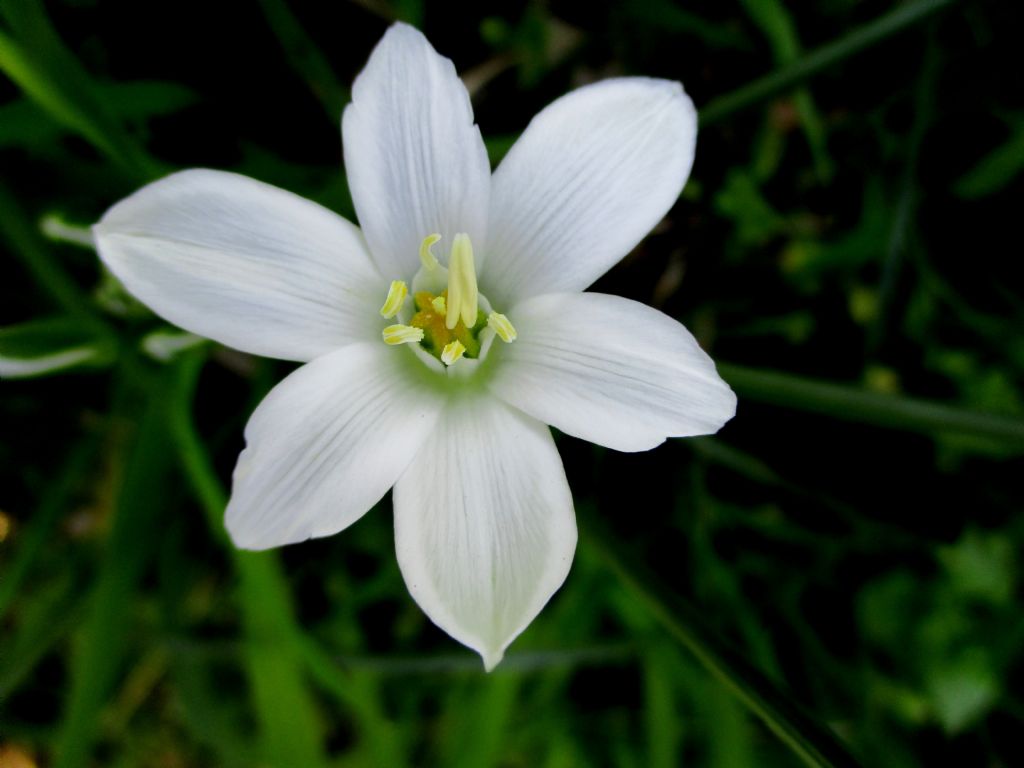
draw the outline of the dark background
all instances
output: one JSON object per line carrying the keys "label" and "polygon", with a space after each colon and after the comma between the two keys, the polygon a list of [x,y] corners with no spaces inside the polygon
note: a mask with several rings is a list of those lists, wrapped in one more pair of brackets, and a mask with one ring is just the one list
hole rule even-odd
{"label": "dark background", "polygon": [[[808,52],[843,41],[887,14],[941,3],[834,0],[786,5],[782,1],[481,4],[474,12],[439,3],[119,3],[2,1],[0,45],[18,44],[38,75],[27,84],[0,50],[0,193],[0,325],[13,326],[58,316],[106,350],[89,369],[0,384],[0,765],[192,766],[197,765],[795,766],[799,759],[691,656],[615,558],[646,562],[641,581],[689,603],[696,621],[810,712],[866,765],[1010,766],[1024,721],[1018,557],[1024,536],[1020,491],[1024,308],[1019,277],[1024,117],[1020,35],[1024,14],[1016,3],[955,1],[906,25],[879,28],[871,47],[841,53],[795,87],[731,103],[716,101],[767,74],[813,61]],[[83,227],[148,179],[177,168],[205,166],[238,171],[302,194],[354,219],[341,165],[339,118],[352,80],[393,18],[414,22],[470,82],[476,115],[495,163],[537,110],[575,86],[605,77],[635,73],[681,80],[703,116],[694,170],[683,196],[656,231],[593,288],[651,303],[688,324],[741,397],[737,416],[714,438],[670,442],[649,453],[621,454],[557,436],[582,524],[579,552],[569,580],[492,674],[421,615],[403,585],[394,558],[389,501],[339,536],[253,557],[233,553],[220,534],[218,510],[251,408],[291,367],[210,346],[160,364],[139,350],[142,338],[162,325],[103,278],[93,251],[46,237],[39,222],[49,214]]]}

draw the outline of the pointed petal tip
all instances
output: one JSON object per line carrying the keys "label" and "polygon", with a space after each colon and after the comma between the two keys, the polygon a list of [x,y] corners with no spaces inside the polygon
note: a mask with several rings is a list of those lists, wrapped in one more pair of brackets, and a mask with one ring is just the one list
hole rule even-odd
{"label": "pointed petal tip", "polygon": [[268,549],[274,546],[258,541],[257,537],[252,537],[250,533],[239,529],[232,525],[226,514],[225,523],[225,529],[232,544],[238,550],[255,552]]}
{"label": "pointed petal tip", "polygon": [[[441,418],[431,440],[435,461],[412,463],[395,486],[393,498],[397,560],[410,595],[436,626],[479,654],[486,671],[492,671],[501,660],[506,648],[525,630],[564,582],[573,558],[577,536],[571,493],[553,440],[547,427],[495,400],[481,397],[460,403],[459,419]],[[457,455],[459,464],[445,464]]]}
{"label": "pointed petal tip", "polygon": [[404,21],[394,21],[385,31],[375,48],[381,48],[385,46],[409,44],[426,44],[433,51],[433,47],[420,29]]}
{"label": "pointed petal tip", "polygon": [[[450,239],[455,222],[481,244],[485,241],[491,170],[485,146],[476,125],[469,96],[450,59],[438,53],[418,28],[397,22],[388,28],[352,85],[350,104],[346,107],[342,120],[344,158],[355,209],[370,249],[384,275],[413,275],[418,268],[416,256],[425,234],[436,231]],[[395,162],[395,158],[414,158],[416,162]]]}
{"label": "pointed petal tip", "polygon": [[246,517],[240,513],[237,505],[233,503],[233,499],[230,499],[224,513],[223,523],[224,529],[235,549],[254,552],[269,549],[280,544],[280,542],[273,542],[269,543],[257,535],[255,528],[247,523]]}
{"label": "pointed petal tip", "polygon": [[[650,451],[668,438],[714,434],[736,414],[736,395],[715,369],[714,363],[690,332],[676,320],[648,306],[620,297],[588,292],[551,294],[534,297],[512,307],[510,314],[515,320],[520,339],[502,351],[509,367],[488,383],[491,391],[506,402],[565,433],[621,452]],[[595,335],[591,329],[601,328],[603,333]],[[576,362],[582,355],[586,365]]]}
{"label": "pointed petal tip", "polygon": [[736,416],[738,405],[738,397],[730,385],[723,378],[724,385],[728,393],[729,403],[722,425],[723,426]]}
{"label": "pointed petal tip", "polygon": [[719,408],[716,414],[715,420],[718,424],[712,429],[705,434],[716,434],[728,424],[736,415],[738,403],[738,397],[728,382],[724,380],[716,371],[716,375],[721,392],[719,400]]}
{"label": "pointed petal tip", "polygon": [[[380,329],[374,317],[379,301],[380,278],[358,228],[331,211],[287,191],[239,174],[192,168],[166,176],[143,187],[110,207],[92,229],[100,258],[128,292],[172,324],[235,349],[261,356],[304,362],[353,342],[374,340]],[[324,299],[345,296],[343,303]]]}
{"label": "pointed petal tip", "polygon": [[503,648],[498,650],[491,650],[479,651],[483,664],[485,673],[491,673],[499,663],[503,660],[504,654]]}

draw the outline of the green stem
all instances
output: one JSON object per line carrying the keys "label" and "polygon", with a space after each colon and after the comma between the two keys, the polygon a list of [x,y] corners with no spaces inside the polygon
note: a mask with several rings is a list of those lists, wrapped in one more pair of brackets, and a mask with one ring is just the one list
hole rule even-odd
{"label": "green stem", "polygon": [[174,398],[169,402],[168,423],[185,476],[197,498],[206,518],[210,533],[222,544],[229,547],[231,552],[235,551],[223,526],[223,514],[229,500],[215,472],[192,422],[191,405],[197,380],[206,359],[205,350],[197,350],[184,356],[177,364],[177,374]]}
{"label": "green stem", "polygon": [[766,677],[706,627],[697,609],[667,587],[638,559],[623,552],[622,544],[597,519],[591,504],[578,504],[577,509],[584,532],[580,539],[596,549],[605,563],[637,600],[647,608],[655,619],[711,673],[727,687],[751,713],[757,717],[807,765],[816,768],[854,768],[858,764],[828,730],[810,718]]}
{"label": "green stem", "polygon": [[295,624],[290,592],[279,562],[272,553],[243,552],[235,548],[229,540],[222,522],[228,499],[192,422],[191,407],[196,381],[206,359],[205,350],[195,350],[175,364],[175,386],[165,414],[183,470],[202,506],[211,532],[228,550],[239,579],[239,599],[246,638],[245,657],[254,706],[259,723],[265,760],[281,768],[314,768],[325,765],[316,706],[301,674],[301,658],[296,639],[300,631]]}
{"label": "green stem", "polygon": [[[55,765],[59,768],[74,768],[88,763],[96,736],[100,711],[121,667],[132,616],[132,599],[157,541],[151,533],[157,525],[171,465],[162,430],[164,402],[168,394],[169,377],[165,374],[147,381],[144,409],[135,429],[115,507],[112,525],[79,643],[72,658],[70,691],[59,736]],[[142,393],[133,387],[131,400]]]}
{"label": "green stem", "polygon": [[713,100],[699,111],[700,125],[705,126],[721,121],[736,112],[759,103],[818,74],[822,71],[912,26],[951,4],[954,0],[916,0],[901,5],[878,19],[854,30],[841,38],[812,51],[790,64],[781,67],[767,75]]}
{"label": "green stem", "polygon": [[90,437],[82,440],[71,449],[54,482],[47,487],[19,540],[18,548],[0,580],[0,620],[4,617],[10,604],[19,592],[23,582],[40,552],[51,536],[52,530],[63,513],[67,513],[71,498],[96,451],[96,440]]}
{"label": "green stem", "polygon": [[919,197],[918,168],[923,140],[935,116],[935,86],[938,79],[939,63],[939,50],[934,27],[932,23],[915,99],[914,118],[907,144],[907,157],[902,176],[900,191],[891,226],[878,291],[878,312],[868,331],[867,347],[870,355],[876,354],[883,341],[887,329],[895,320],[894,308],[899,281],[913,236],[911,224],[916,221]]}
{"label": "green stem", "polygon": [[1014,446],[1024,446],[1024,419],[954,407],[919,399],[875,393],[853,386],[829,383],[778,372],[750,368],[729,364],[718,364],[720,375],[735,389],[740,398],[803,411],[828,415],[839,419],[869,424],[881,427],[928,434],[957,433],[990,439]]}

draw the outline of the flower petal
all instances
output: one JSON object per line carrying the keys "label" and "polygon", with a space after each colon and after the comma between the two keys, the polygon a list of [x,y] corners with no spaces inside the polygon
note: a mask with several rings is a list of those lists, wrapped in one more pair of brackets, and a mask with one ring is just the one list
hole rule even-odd
{"label": "flower petal", "polygon": [[628,253],[653,227],[677,200],[692,166],[696,134],[696,116],[692,103],[678,82],[641,78],[611,79],[581,88],[553,102],[535,117],[494,173],[489,217],[488,268],[481,276],[481,290],[504,307],[530,295],[584,289]]}
{"label": "flower petal", "polygon": [[490,183],[490,165],[479,130],[474,123],[470,99],[450,60],[438,55],[423,35],[414,28],[399,22],[388,29],[353,86],[353,101],[345,110],[342,123],[345,164],[357,215],[380,271],[388,277],[410,279],[419,267],[418,252],[424,237],[439,232],[449,247],[456,233],[465,232],[478,247],[484,243]]}
{"label": "flower petal", "polygon": [[270,392],[253,414],[245,430],[246,446],[235,467],[232,494],[226,513],[226,525],[236,545],[248,549],[262,549],[334,534],[356,521],[382,497],[404,471],[431,431],[443,406],[440,396],[410,379],[409,364],[417,364],[405,351],[362,342],[325,355],[297,369]]}
{"label": "flower petal", "polygon": [[500,661],[506,647],[526,627],[565,580],[572,560],[577,536],[572,499],[557,450],[546,427],[491,398],[461,399],[445,413],[435,432],[394,488],[394,500],[397,558],[410,593],[431,620],[456,639],[480,653],[488,671]]}
{"label": "flower petal", "polygon": [[508,313],[519,335],[514,343],[491,348],[502,356],[489,387],[506,402],[568,434],[620,451],[640,451],[655,447],[666,438],[714,433],[735,414],[736,395],[718,375],[713,362],[683,325],[655,309],[621,297],[592,293],[543,295],[523,302]]}
{"label": "flower petal", "polygon": [[304,361],[357,340],[367,340],[379,334],[379,306],[388,287],[373,267],[358,227],[314,203],[280,189],[237,174],[199,169],[177,173],[149,185],[112,207],[93,229],[100,257],[133,295],[175,325],[241,350],[262,356]]}

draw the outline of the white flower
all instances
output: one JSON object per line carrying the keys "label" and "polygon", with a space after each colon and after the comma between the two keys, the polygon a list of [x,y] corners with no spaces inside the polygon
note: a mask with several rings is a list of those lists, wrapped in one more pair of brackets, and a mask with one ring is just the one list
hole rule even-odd
{"label": "white flower", "polygon": [[[306,363],[281,382],[256,409],[245,431],[247,446],[238,461],[225,524],[238,547],[262,549],[334,534],[355,522],[393,487],[397,559],[411,595],[439,627],[477,651],[490,670],[567,577],[577,538],[571,493],[548,427],[621,451],[647,451],[670,437],[714,433],[734,414],[735,397],[687,329],[673,319],[635,301],[582,291],[634,247],[678,199],[692,164],[696,127],[694,108],[679,83],[645,78],[613,79],[581,88],[554,102],[535,117],[492,176],[468,96],[450,61],[438,55],[419,31],[398,23],[388,30],[357,80],[342,122],[345,163],[361,228],[309,201],[243,176],[208,170],[188,170],[155,182],[114,206],[94,228],[101,258],[132,293],[177,326],[249,353]],[[430,251],[451,248],[445,269]]]}

